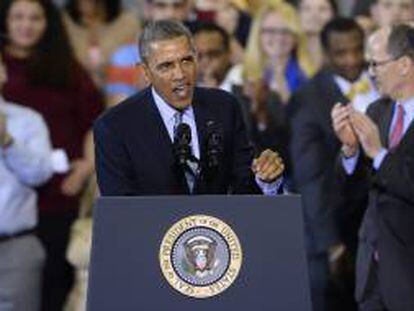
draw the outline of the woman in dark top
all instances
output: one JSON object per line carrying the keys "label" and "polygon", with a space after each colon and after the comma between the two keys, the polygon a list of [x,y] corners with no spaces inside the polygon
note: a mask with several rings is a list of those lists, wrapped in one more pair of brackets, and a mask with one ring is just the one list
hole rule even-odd
{"label": "woman in dark top", "polygon": [[[93,83],[80,65],[76,62],[71,50],[58,11],[48,0],[0,0],[0,33],[5,35],[0,38],[1,53],[7,69],[8,80],[4,87],[3,92],[6,99],[34,109],[41,113],[49,127],[53,148],[62,150],[70,160],[70,170],[66,174],[59,169],[51,181],[39,189],[39,199],[40,215],[38,232],[46,248],[48,257],[44,277],[43,310],[60,310],[67,292],[71,285],[71,271],[64,258],[70,224],[77,214],[78,195],[86,181],[93,171],[93,160],[84,156],[83,151],[87,141],[91,137],[89,133],[93,121],[102,110],[103,102]],[[62,161],[58,161],[57,166],[62,166]]]}
{"label": "woman in dark top", "polygon": [[290,166],[288,154],[288,138],[289,140],[288,125],[286,115],[286,105],[283,104],[278,94],[270,90],[265,81],[245,78],[242,87],[238,86],[233,86],[232,91],[240,103],[248,138],[254,149],[256,154],[260,154],[263,150],[268,149],[278,152],[284,161],[286,167],[284,175],[285,179],[285,189],[290,191]]}

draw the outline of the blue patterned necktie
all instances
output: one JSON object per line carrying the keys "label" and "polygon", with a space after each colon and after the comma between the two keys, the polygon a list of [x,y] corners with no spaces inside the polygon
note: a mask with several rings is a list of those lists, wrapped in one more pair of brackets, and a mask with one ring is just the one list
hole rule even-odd
{"label": "blue patterned necktie", "polygon": [[[198,166],[197,163],[193,162],[194,161],[187,160],[186,165],[187,166],[184,172],[187,184],[190,191],[190,193],[192,193],[194,189],[195,179],[196,179]],[[178,127],[182,122],[183,120],[183,112],[177,111],[174,115],[174,126],[173,130],[174,136],[175,138],[175,134]],[[192,151],[192,145],[190,142],[190,147]]]}

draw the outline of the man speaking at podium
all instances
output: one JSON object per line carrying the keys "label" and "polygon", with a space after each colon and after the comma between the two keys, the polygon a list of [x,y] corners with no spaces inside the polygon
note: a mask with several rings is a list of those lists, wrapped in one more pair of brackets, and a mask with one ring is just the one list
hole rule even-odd
{"label": "man speaking at podium", "polygon": [[196,52],[189,31],[177,21],[159,21],[148,24],[144,29],[139,41],[139,47],[145,71],[151,86],[108,111],[96,121],[94,128],[98,185],[103,196],[124,196],[190,194],[277,194],[281,187],[284,165],[276,152],[266,150],[257,158],[253,160],[252,150],[248,142],[239,105],[231,95],[221,90],[199,88],[195,86],[197,74]]}

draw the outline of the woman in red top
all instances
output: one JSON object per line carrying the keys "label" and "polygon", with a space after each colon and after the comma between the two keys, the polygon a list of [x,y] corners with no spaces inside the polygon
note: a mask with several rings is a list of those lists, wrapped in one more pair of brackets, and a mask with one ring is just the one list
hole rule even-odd
{"label": "woman in red top", "polygon": [[[93,159],[84,155],[84,147],[91,138],[90,129],[93,121],[103,109],[103,100],[88,75],[76,61],[72,52],[58,11],[49,0],[0,0],[0,35],[0,47],[2,56],[7,69],[8,81],[4,87],[3,92],[5,99],[33,108],[42,114],[49,127],[53,147],[64,152],[70,161],[70,169],[66,174],[60,170],[49,183],[39,189],[39,204],[40,208],[39,233],[45,245],[48,255],[44,279],[43,310],[60,310],[72,281],[72,273],[65,260],[65,252],[70,224],[77,214],[78,195],[86,181],[93,171]],[[60,159],[55,166],[66,166]]]}

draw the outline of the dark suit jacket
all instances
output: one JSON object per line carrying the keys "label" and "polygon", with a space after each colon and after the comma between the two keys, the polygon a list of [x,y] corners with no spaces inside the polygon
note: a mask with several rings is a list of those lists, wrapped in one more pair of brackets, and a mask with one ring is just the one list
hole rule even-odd
{"label": "dark suit jacket", "polygon": [[302,196],[306,229],[306,238],[309,254],[319,254],[326,251],[329,246],[339,242],[345,243],[348,247],[356,251],[357,233],[362,215],[366,202],[357,202],[343,196],[336,184],[335,171],[336,157],[340,148],[340,143],[333,130],[330,113],[334,105],[338,102],[348,102],[336,84],[332,73],[326,69],[322,70],[294,95],[289,104],[290,136],[290,152],[295,186]]}
{"label": "dark suit jacket", "polygon": [[[360,158],[353,176],[346,176],[342,168],[340,172],[343,189],[350,195],[365,195],[364,191],[358,191],[369,186],[369,202],[360,231],[360,246],[358,251],[357,272],[357,287],[356,291],[357,299],[361,299],[366,292],[367,281],[373,256],[373,250],[379,250],[378,275],[382,296],[386,305],[387,309],[395,311],[410,311],[414,309],[414,124],[411,124],[398,147],[386,156],[378,171],[372,170],[372,162],[363,157]],[[383,146],[388,146],[388,139],[394,104],[389,99],[381,99],[368,108],[368,114],[378,126]]]}
{"label": "dark suit jacket", "polygon": [[[95,122],[94,129],[96,156],[96,163],[98,182],[101,193],[105,196],[187,194],[189,191],[182,171],[176,167],[171,141],[165,126],[153,99],[150,87],[106,112]],[[222,133],[223,139],[223,151],[218,171],[215,175],[208,178],[200,178],[196,181],[194,194],[258,193],[262,193],[254,181],[254,176],[250,168],[253,156],[251,147],[248,143],[239,106],[234,97],[224,91],[209,89],[196,88],[192,104],[194,111],[200,146],[201,161],[205,158],[206,140],[206,124],[213,120]]]}

